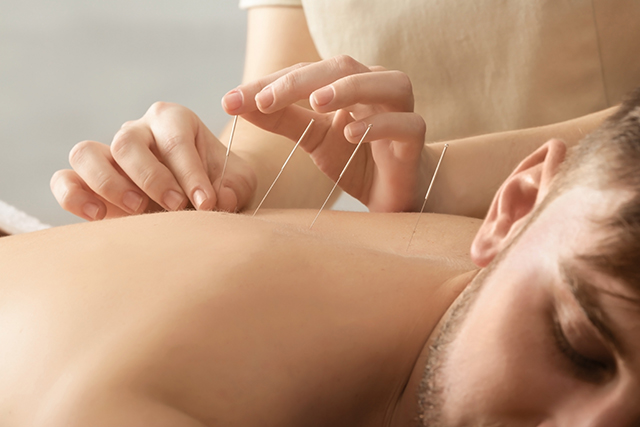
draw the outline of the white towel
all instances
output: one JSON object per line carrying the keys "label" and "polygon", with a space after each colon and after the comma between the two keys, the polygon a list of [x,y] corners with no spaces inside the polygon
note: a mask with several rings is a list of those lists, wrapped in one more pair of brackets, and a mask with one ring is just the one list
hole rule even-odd
{"label": "white towel", "polygon": [[0,200],[0,229],[6,233],[11,234],[21,234],[40,230],[50,228],[50,226],[42,223],[37,219]]}

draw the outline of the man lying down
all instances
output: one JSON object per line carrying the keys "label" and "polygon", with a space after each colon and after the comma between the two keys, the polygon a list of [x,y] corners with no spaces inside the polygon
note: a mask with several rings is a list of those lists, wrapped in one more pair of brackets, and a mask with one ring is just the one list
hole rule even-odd
{"label": "man lying down", "polygon": [[307,228],[315,212],[263,212],[255,218],[220,213],[186,212],[147,215],[59,228],[0,239],[1,300],[0,319],[0,426],[17,426],[383,426],[640,426],[640,298],[640,92],[600,128],[584,140],[564,165],[565,145],[553,139],[524,160],[500,188],[484,222],[456,216],[425,215],[408,253],[404,251],[416,217],[411,214],[324,213],[312,231]]}

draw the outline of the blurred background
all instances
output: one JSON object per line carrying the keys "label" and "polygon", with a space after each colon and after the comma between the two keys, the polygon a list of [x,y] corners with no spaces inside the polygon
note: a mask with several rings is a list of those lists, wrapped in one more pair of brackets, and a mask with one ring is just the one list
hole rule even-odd
{"label": "blurred background", "polygon": [[56,0],[3,0],[0,9],[0,198],[49,224],[58,225],[79,221],[59,207],[49,189],[49,179],[56,170],[68,167],[68,153],[75,143],[87,139],[108,143],[123,122],[140,117],[153,102],[161,100],[180,103],[195,111],[216,134],[228,118],[219,105],[221,96],[240,83],[244,54],[247,12],[239,9],[235,0]]}
{"label": "blurred background", "polygon": [[[219,104],[222,95],[240,83],[245,49],[246,11],[239,9],[236,0],[26,0],[2,0],[0,8],[0,198],[52,226],[82,221],[60,209],[49,189],[49,179],[56,170],[68,167],[68,153],[75,143],[87,139],[108,143],[124,121],[140,118],[154,101],[167,101],[179,103],[195,111],[214,133],[218,133],[228,119]],[[338,208],[358,209],[357,205],[343,199]]]}

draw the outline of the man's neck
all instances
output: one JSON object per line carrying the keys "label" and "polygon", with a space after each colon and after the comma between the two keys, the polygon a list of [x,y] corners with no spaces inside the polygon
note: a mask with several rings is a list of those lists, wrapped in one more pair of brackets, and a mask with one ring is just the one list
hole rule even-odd
{"label": "man's neck", "polygon": [[397,398],[396,403],[392,416],[390,420],[385,420],[384,426],[393,427],[404,427],[418,425],[419,409],[418,394],[423,377],[429,353],[430,348],[439,334],[444,322],[450,313],[451,308],[456,300],[476,276],[480,270],[474,270],[454,277],[443,285],[442,289],[446,292],[451,292],[452,298],[448,307],[441,317],[424,344],[422,351],[417,359],[412,371],[408,377],[406,386],[402,392]]}

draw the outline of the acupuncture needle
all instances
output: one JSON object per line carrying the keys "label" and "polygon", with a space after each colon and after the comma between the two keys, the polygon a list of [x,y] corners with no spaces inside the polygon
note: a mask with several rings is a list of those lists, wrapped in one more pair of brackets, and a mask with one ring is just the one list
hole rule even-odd
{"label": "acupuncture needle", "polygon": [[219,196],[222,185],[223,180],[226,170],[227,164],[229,157],[232,143],[239,115],[238,117],[237,114],[234,118],[227,148],[225,159],[219,184],[217,191],[217,195]]}
{"label": "acupuncture needle", "polygon": [[284,169],[298,147],[314,122],[314,119],[311,120],[303,133],[295,145],[287,158],[284,163],[276,177],[267,191],[259,204],[251,216],[255,216],[258,211],[275,185],[282,173],[283,173]]}
{"label": "acupuncture needle", "polygon": [[408,250],[414,236],[416,232],[417,228],[419,222],[426,205],[426,203],[430,193],[437,174],[442,161],[449,144],[445,144],[442,152],[436,167],[430,183],[423,203],[412,233],[408,244],[406,250]]}
{"label": "acupuncture needle", "polygon": [[365,132],[358,143],[354,151],[350,157],[347,162],[335,183],[332,189],[318,212],[310,226],[309,229],[311,229],[334,192],[349,165],[355,156],[362,143],[366,137],[372,126],[372,124],[369,124]]}

